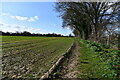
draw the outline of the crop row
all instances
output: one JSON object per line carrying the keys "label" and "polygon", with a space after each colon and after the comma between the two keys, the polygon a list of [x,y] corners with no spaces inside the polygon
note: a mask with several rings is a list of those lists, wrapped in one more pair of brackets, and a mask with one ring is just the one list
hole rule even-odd
{"label": "crop row", "polygon": [[0,36],[1,39],[2,37],[2,43],[7,43],[18,42],[23,41],[27,41],[31,40],[29,41],[33,40],[37,40],[38,38],[38,40],[42,39],[46,39],[47,38],[47,39],[51,37],[34,37],[21,36]]}
{"label": "crop row", "polygon": [[[72,39],[70,38],[57,38],[53,40],[53,38],[43,41],[41,41],[41,38],[39,42],[38,40],[32,41],[31,39],[31,44],[23,45],[27,43],[22,42],[24,43],[21,42],[22,45],[20,45],[16,44],[16,46],[16,47],[10,47],[7,49],[8,48],[3,48],[3,66],[2,64],[3,68],[3,77],[23,77],[21,78],[25,77],[36,78],[40,78],[40,76],[42,76],[46,71],[50,69],[50,68],[57,60],[60,56],[62,56],[63,53],[65,53],[65,51],[69,48],[72,41]],[[30,40],[27,42],[30,43]],[[15,46],[15,44],[12,45],[14,45]]]}
{"label": "crop row", "polygon": [[[29,44],[25,45],[25,44],[18,46],[17,44],[15,48],[15,46],[13,47],[7,48],[3,48],[3,56],[6,56],[15,54],[19,53],[32,49],[32,50],[37,47],[41,47],[40,46],[42,47],[49,44],[47,43],[50,42],[48,43],[55,41],[53,40],[49,40],[49,41],[41,42],[37,43],[39,42],[35,43],[37,42],[31,42],[31,44]],[[8,54],[8,52],[9,52],[9,53]]]}
{"label": "crop row", "polygon": [[39,39],[35,40],[22,41],[9,43],[5,44],[7,43],[3,44],[2,43],[2,48],[5,48],[3,49],[14,47],[27,45],[35,43],[33,44],[37,43],[41,43],[49,40],[54,40],[56,38],[47,38],[49,39],[45,38],[46,39],[42,38],[44,39],[41,39],[37,40]]}

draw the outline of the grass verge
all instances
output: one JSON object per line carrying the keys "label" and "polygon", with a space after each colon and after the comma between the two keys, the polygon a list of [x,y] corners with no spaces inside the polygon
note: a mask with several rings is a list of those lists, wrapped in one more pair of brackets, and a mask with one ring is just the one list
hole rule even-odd
{"label": "grass verge", "polygon": [[118,51],[114,50],[111,50],[108,46],[104,46],[100,44],[96,43],[93,43],[89,41],[86,41],[78,40],[80,47],[81,47],[79,51],[80,52],[79,59],[78,67],[81,73],[81,74],[78,75],[79,78],[103,78],[101,79],[106,78],[117,78],[118,74],[118,70],[119,71],[117,66],[119,63],[119,56]]}

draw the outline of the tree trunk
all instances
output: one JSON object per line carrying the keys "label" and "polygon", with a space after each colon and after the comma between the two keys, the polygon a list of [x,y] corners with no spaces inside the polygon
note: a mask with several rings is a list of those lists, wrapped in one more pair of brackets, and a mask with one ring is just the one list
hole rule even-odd
{"label": "tree trunk", "polygon": [[97,35],[96,26],[94,24],[92,31],[93,29],[93,41],[96,42],[97,42]]}
{"label": "tree trunk", "polygon": [[107,44],[108,46],[110,42],[110,35],[108,35]]}
{"label": "tree trunk", "polygon": [[83,30],[82,32],[82,37],[84,41],[85,39],[85,34]]}

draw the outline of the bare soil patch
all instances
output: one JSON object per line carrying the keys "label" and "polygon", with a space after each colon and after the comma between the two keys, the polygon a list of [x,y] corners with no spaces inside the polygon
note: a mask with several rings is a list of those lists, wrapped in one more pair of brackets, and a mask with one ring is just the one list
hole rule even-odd
{"label": "bare soil patch", "polygon": [[68,65],[67,63],[66,70],[64,70],[64,74],[65,73],[63,76],[63,78],[77,78],[77,74],[79,73],[77,69],[78,58],[79,50],[78,52],[79,47],[77,43],[78,42],[75,42],[71,51],[71,56],[69,58]]}
{"label": "bare soil patch", "polygon": [[54,69],[54,71],[50,76],[49,78],[56,78],[69,79],[67,78],[72,79],[73,79],[77,78],[77,74],[81,74],[80,73],[77,68],[79,67],[77,67],[78,61],[79,50],[78,52],[79,48],[79,46],[77,42],[74,42],[74,43],[70,51],[69,50],[69,54],[68,52],[65,57],[62,61],[57,67],[55,71]]}

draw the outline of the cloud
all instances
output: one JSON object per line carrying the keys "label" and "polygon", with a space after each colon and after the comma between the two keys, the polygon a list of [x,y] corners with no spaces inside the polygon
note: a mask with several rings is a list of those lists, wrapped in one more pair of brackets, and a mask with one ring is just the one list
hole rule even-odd
{"label": "cloud", "polygon": [[8,24],[0,22],[0,30],[4,31],[5,32],[14,32],[18,31],[19,32],[27,31],[33,33],[42,33],[42,34],[47,32],[44,30],[42,30],[38,28],[28,27],[14,24]]}
{"label": "cloud", "polygon": [[31,17],[27,17],[15,16],[11,16],[11,18],[20,20],[25,21],[33,22],[39,19],[38,16]]}
{"label": "cloud", "polygon": [[21,25],[12,24],[8,24],[1,22],[0,23],[0,30],[2,30],[4,32],[17,32],[15,31],[20,32],[27,31],[33,33],[47,34],[48,33],[55,33],[59,34],[66,35],[70,34],[70,31],[63,30],[65,31],[61,33],[60,31],[52,30],[44,30],[39,28],[29,27]]}
{"label": "cloud", "polygon": [[38,16],[33,17],[37,20],[39,19]]}
{"label": "cloud", "polygon": [[3,16],[8,16],[14,19],[21,20],[22,21],[26,21],[33,22],[39,19],[39,17],[37,16],[32,17],[28,17],[16,16],[12,16],[8,13],[1,13],[0,15]]}

